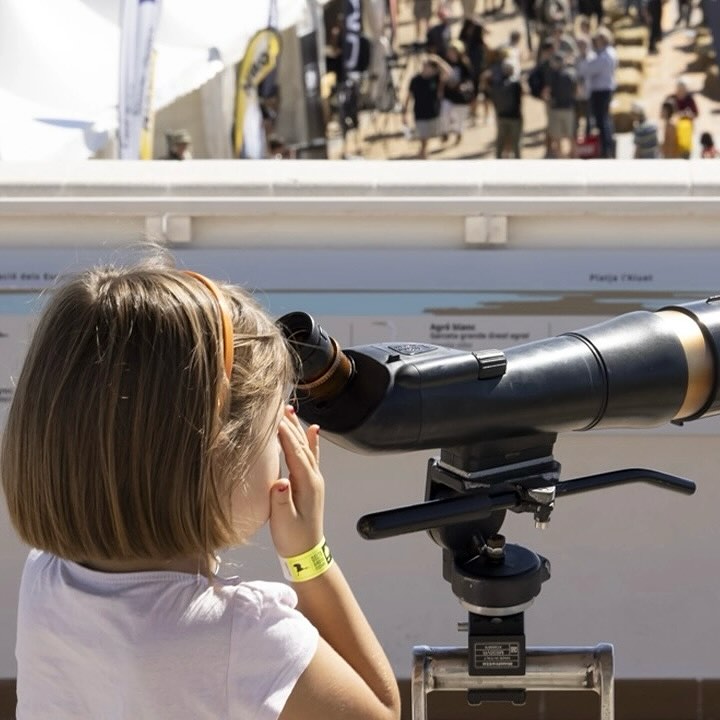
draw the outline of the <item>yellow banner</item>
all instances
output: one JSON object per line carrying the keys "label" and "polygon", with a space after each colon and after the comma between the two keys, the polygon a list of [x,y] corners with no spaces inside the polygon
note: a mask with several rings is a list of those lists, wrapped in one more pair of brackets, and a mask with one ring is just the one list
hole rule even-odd
{"label": "yellow banner", "polygon": [[278,31],[272,28],[266,28],[257,32],[251,39],[239,67],[237,77],[235,116],[234,131],[234,157],[240,157],[244,143],[246,113],[250,103],[257,103],[257,88],[276,66],[281,49],[281,39]]}

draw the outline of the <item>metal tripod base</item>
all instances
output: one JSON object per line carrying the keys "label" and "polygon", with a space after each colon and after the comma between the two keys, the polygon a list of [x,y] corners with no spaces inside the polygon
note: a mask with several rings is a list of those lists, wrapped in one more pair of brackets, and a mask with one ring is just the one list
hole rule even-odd
{"label": "metal tripod base", "polygon": [[600,644],[594,647],[542,647],[528,648],[526,655],[526,671],[524,675],[469,676],[468,671],[468,648],[456,648],[418,646],[413,649],[412,700],[412,720],[427,720],[427,694],[432,691],[449,690],[504,690],[569,691],[592,690],[600,696],[600,720],[614,720],[614,672],[613,647],[609,644]]}

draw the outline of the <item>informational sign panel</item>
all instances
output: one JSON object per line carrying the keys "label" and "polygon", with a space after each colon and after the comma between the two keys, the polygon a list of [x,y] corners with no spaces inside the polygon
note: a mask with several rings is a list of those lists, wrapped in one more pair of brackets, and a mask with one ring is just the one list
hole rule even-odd
{"label": "informational sign panel", "polygon": [[[720,267],[720,250],[526,250],[494,251],[463,250],[281,249],[210,249],[177,251],[174,256],[179,267],[190,268],[219,279],[237,283],[254,292],[275,317],[296,309],[310,313],[343,347],[396,340],[426,342],[471,351],[506,348],[581,328],[629,311],[649,310],[711,296],[718,291],[716,267]],[[58,278],[94,264],[132,262],[134,258],[115,251],[54,249],[34,250],[0,249],[0,327],[3,356],[0,360],[0,401],[12,397],[10,374],[27,340],[33,317]],[[720,425],[711,419],[688,425],[683,432],[718,432]],[[670,425],[662,432],[676,432]]]}

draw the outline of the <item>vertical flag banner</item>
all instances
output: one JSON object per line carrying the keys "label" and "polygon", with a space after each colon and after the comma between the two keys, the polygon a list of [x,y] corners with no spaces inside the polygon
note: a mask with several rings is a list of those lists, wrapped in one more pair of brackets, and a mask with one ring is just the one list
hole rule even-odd
{"label": "vertical flag banner", "polygon": [[326,125],[321,92],[321,79],[325,72],[321,64],[321,48],[325,46],[322,28],[322,9],[315,0],[307,0],[304,18],[305,22],[300,22],[295,26],[300,43],[300,56],[305,103],[306,131],[298,139],[306,148],[302,157],[327,158]]}
{"label": "vertical flag banner", "polygon": [[[119,158],[124,159],[152,158],[152,139],[147,137],[152,132],[151,105],[152,79],[154,68],[154,41],[160,16],[161,0],[124,0],[121,23],[119,97],[118,104],[118,122]],[[141,151],[143,132],[146,137]]]}
{"label": "vertical flag banner", "polygon": [[252,158],[262,158],[264,154],[264,146],[262,120],[258,95],[258,85],[276,68],[281,51],[281,38],[279,32],[273,28],[269,27],[259,31],[250,39],[244,56],[238,67],[233,144],[235,157]]}
{"label": "vertical flag banner", "polygon": [[343,66],[346,78],[348,73],[359,71],[361,70],[361,44],[362,22],[362,0],[344,0],[345,30],[343,48]]}

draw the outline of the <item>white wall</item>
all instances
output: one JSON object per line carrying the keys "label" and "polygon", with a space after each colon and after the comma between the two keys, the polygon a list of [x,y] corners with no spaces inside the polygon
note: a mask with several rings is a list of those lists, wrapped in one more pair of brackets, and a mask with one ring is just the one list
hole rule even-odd
{"label": "white wall", "polygon": [[[148,217],[190,218],[182,247],[330,247],[469,248],[468,252],[509,252],[522,248],[658,248],[685,248],[689,254],[717,247],[720,178],[701,163],[369,163],[116,163],[99,161],[72,168],[0,167],[0,248],[123,247],[142,238]],[[606,641],[616,645],[618,674],[623,677],[719,677],[720,537],[716,515],[720,502],[718,438],[697,422],[676,433],[595,433],[562,436],[555,449],[565,479],[625,467],[652,467],[697,481],[698,493],[689,498],[646,486],[631,486],[559,500],[548,530],[536,531],[529,516],[510,516],[503,527],[509,541],[523,544],[551,559],[553,575],[525,617],[530,644],[583,645]],[[363,513],[421,500],[427,453],[381,456],[356,456],[325,443],[322,460],[328,488],[327,536],[401,677],[408,677],[412,644],[454,644],[463,640],[454,627],[464,614],[441,576],[441,551],[423,534],[367,543],[354,532],[355,521]],[[16,595],[24,551],[15,539],[2,507],[0,517],[0,677],[15,675],[13,654]],[[253,546],[236,551],[230,558],[244,577],[278,577],[277,565],[265,534]],[[13,349],[10,364],[19,362],[21,350]]]}

